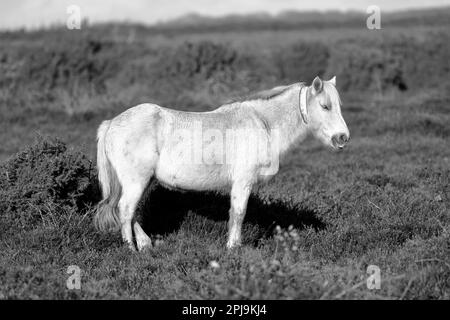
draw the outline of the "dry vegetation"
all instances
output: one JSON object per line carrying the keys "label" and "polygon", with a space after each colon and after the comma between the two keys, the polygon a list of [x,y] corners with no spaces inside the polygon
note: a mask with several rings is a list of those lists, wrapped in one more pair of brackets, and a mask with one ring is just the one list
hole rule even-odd
{"label": "dry vegetation", "polygon": [[[376,31],[360,30],[346,31],[335,37],[336,31],[325,29],[311,31],[317,39],[310,39],[301,32],[295,37],[290,30],[240,34],[166,34],[132,26],[123,26],[118,30],[93,27],[74,32],[61,29],[23,33],[0,33],[0,133],[2,138],[0,176],[0,298],[261,298],[265,299],[332,298],[450,299],[450,149],[448,144],[450,116],[450,33],[440,26]],[[176,193],[154,185],[150,198],[146,196],[141,203],[140,216],[158,246],[142,254],[131,253],[122,245],[119,235],[99,234],[92,226],[93,208],[99,197],[94,163],[95,131],[100,122],[138,103],[148,101],[183,110],[211,110],[226,100],[252,91],[286,83],[310,80],[318,74],[327,77],[335,74],[344,102],[343,113],[352,134],[351,144],[345,153],[332,153],[311,141],[295,149],[273,181],[254,190],[245,225],[243,248],[232,252],[225,251],[228,198],[215,194]],[[77,264],[82,270],[82,290],[67,290],[66,267]],[[380,266],[382,281],[381,290],[368,290],[365,285],[367,265]],[[60,137],[66,143],[39,135]]]}

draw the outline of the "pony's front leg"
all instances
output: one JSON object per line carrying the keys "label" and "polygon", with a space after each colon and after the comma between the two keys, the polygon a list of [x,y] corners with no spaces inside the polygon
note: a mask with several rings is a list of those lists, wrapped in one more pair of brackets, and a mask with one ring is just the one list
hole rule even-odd
{"label": "pony's front leg", "polygon": [[228,237],[227,248],[230,249],[240,245],[241,243],[241,233],[242,225],[246,212],[248,200],[251,192],[252,187],[252,183],[247,181],[239,181],[232,184],[231,195],[231,206],[229,212],[229,232]]}
{"label": "pony's front leg", "polygon": [[145,232],[137,221],[135,221],[133,226],[134,228],[135,237],[138,250],[141,251],[152,246],[151,239]]}

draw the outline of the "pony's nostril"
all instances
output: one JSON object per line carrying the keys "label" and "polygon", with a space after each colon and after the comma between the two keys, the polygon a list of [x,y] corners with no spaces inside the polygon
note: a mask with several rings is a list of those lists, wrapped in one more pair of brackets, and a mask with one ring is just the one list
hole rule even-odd
{"label": "pony's nostril", "polygon": [[339,148],[342,149],[345,145],[348,142],[349,138],[346,134],[337,134],[333,136],[332,140],[334,145]]}
{"label": "pony's nostril", "polygon": [[339,143],[342,144],[346,143],[348,140],[348,138],[346,134],[341,134],[339,137]]}

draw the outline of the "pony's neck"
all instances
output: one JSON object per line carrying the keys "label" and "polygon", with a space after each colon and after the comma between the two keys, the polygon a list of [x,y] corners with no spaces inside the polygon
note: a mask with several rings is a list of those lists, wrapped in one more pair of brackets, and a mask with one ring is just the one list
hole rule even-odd
{"label": "pony's neck", "polygon": [[269,129],[272,138],[275,138],[275,134],[278,134],[279,152],[280,155],[285,154],[293,146],[297,143],[305,139],[308,134],[308,129],[302,120],[299,108],[299,91],[304,84],[299,83],[291,86],[288,90],[277,96],[267,100],[260,100],[252,107],[266,123]]}

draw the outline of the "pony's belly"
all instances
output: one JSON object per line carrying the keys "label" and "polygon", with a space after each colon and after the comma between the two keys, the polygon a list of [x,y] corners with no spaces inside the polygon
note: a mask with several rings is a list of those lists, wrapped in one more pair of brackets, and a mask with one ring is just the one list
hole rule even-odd
{"label": "pony's belly", "polygon": [[156,169],[155,174],[156,178],[165,185],[178,189],[203,191],[210,190],[221,190],[225,189],[230,185],[227,172],[225,165],[210,165],[164,164],[160,164]]}

